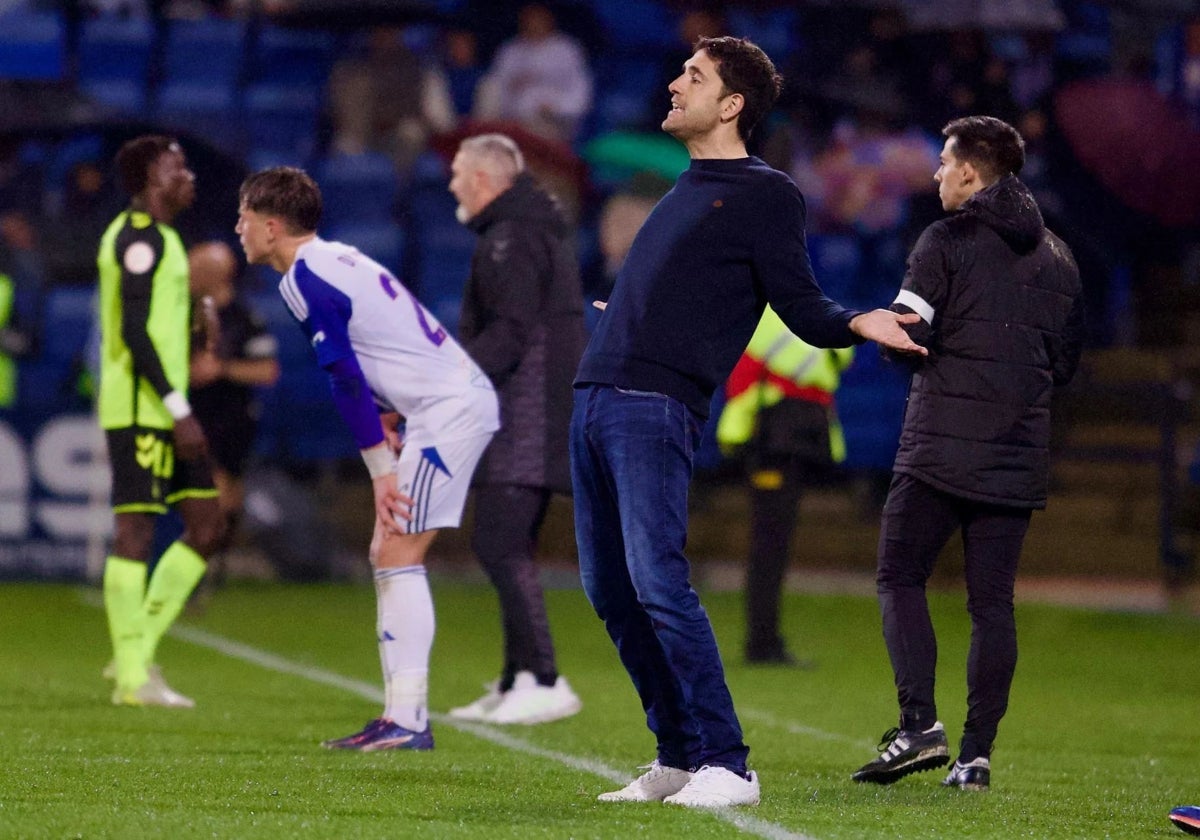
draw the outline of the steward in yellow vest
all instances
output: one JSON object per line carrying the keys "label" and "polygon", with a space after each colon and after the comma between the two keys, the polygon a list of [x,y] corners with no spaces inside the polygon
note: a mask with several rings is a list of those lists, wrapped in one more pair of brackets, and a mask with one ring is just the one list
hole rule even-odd
{"label": "steward in yellow vest", "polygon": [[792,334],[777,314],[768,306],[748,346],[726,382],[727,403],[719,419],[715,436],[725,453],[745,452],[751,496],[751,535],[745,588],[747,624],[745,656],[748,663],[801,665],[789,651],[779,631],[780,596],[805,475],[845,460],[845,441],[834,411],[834,397],[841,375],[853,359],[854,348],[817,349]]}

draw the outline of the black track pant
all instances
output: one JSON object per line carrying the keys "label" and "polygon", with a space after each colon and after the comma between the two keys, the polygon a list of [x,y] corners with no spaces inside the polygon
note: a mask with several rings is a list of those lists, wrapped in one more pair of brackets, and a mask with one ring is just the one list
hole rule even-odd
{"label": "black track pant", "polygon": [[499,597],[504,640],[504,663],[501,678],[501,690],[511,687],[515,673],[523,670],[532,671],[542,685],[553,685],[557,677],[555,657],[538,570],[534,558],[538,535],[546,515],[551,493],[546,489],[509,485],[487,485],[476,489],[472,547]]}
{"label": "black track pant", "polygon": [[745,589],[745,602],[747,627],[746,652],[748,657],[768,657],[783,651],[784,644],[780,631],[780,603],[783,580],[791,555],[791,545],[797,519],[802,486],[798,469],[782,465],[779,469],[761,468],[753,470],[750,475],[751,517],[750,553],[747,562]]}
{"label": "black track pant", "polygon": [[934,691],[937,647],[924,590],[939,553],[955,530],[962,529],[968,605],[972,631],[967,667],[968,707],[960,758],[965,761],[990,754],[999,723],[1006,710],[1017,657],[1013,596],[1019,554],[1030,520],[1031,510],[979,503],[946,494],[908,475],[894,475],[882,518],[878,556],[877,587],[885,639],[895,676],[903,730],[927,730],[937,719]]}

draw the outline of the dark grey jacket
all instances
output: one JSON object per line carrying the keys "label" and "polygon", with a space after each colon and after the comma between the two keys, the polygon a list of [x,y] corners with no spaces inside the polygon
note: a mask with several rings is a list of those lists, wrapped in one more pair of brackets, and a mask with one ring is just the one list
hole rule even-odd
{"label": "dark grey jacket", "polygon": [[1049,467],[1050,407],[1053,387],[1070,381],[1080,357],[1083,323],[1080,276],[1069,248],[1046,228],[1031,193],[1017,178],[1009,176],[972,196],[958,212],[927,227],[910,255],[903,284],[892,310],[919,313],[923,320],[910,331],[914,339],[929,349],[929,356],[917,364],[912,379],[895,468],[952,495],[976,501],[1025,508],[1045,508]]}
{"label": "dark grey jacket", "polygon": [[557,201],[541,189],[530,175],[525,173],[467,224],[480,235],[464,293],[459,330],[461,343],[492,380],[499,398],[502,427],[491,443],[475,475],[475,484],[508,484],[544,488],[567,494],[571,492],[567,439],[573,396],[572,383],[585,340],[582,291],[572,232]]}

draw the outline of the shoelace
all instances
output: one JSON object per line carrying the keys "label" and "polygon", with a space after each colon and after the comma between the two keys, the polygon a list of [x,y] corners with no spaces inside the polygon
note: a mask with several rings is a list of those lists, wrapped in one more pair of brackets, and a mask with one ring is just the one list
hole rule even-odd
{"label": "shoelace", "polygon": [[879,743],[876,747],[877,751],[881,753],[888,749],[892,742],[900,735],[901,731],[899,727],[892,727],[883,734]]}

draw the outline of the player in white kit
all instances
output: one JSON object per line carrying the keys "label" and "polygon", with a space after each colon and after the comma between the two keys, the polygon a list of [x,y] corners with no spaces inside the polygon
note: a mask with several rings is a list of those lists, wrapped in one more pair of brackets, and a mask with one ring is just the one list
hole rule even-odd
{"label": "player in white kit", "polygon": [[[432,750],[433,738],[427,711],[428,660],[436,624],[423,559],[439,528],[459,526],[473,470],[500,423],[497,400],[490,380],[440,324],[388,270],[350,245],[320,239],[315,233],[322,211],[318,185],[300,168],[278,167],[252,174],[240,187],[237,231],[249,263],[270,265],[283,275],[279,291],[316,351],[318,364],[329,374],[334,403],[355,437],[373,482],[376,519],[370,554],[376,584],[378,615],[377,631],[386,698],[383,714],[352,735],[324,742],[325,747],[366,751],[385,749]],[[397,425],[405,420],[402,441]]]}

